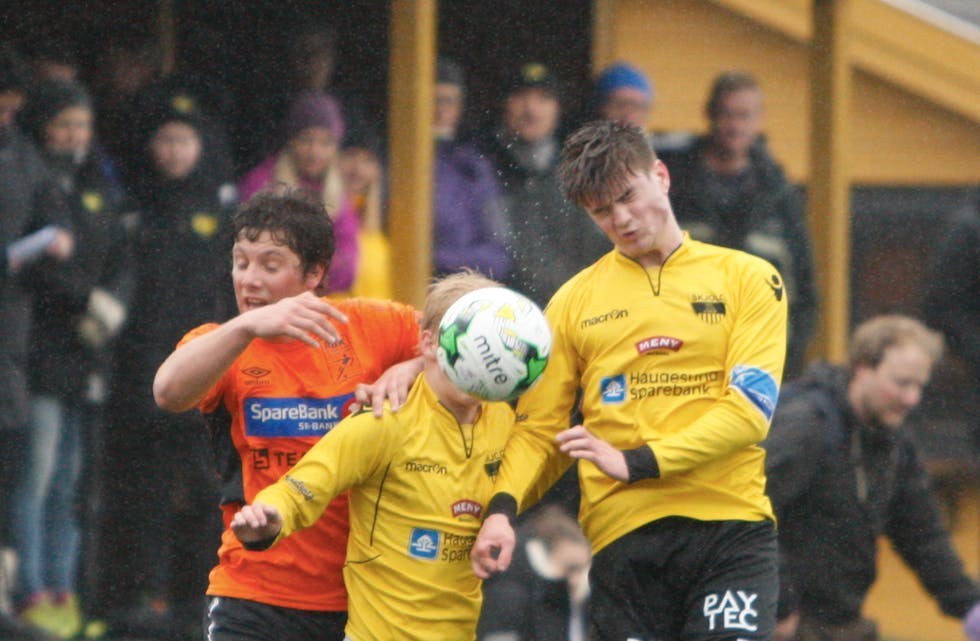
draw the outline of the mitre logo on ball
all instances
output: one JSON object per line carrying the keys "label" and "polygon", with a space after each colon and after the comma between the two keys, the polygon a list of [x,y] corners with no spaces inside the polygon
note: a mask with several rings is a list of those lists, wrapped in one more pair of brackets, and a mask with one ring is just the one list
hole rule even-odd
{"label": "mitre logo on ball", "polygon": [[440,323],[437,356],[440,367],[454,384],[473,396],[490,401],[511,400],[531,387],[541,376],[549,358],[551,346],[551,330],[539,307],[524,295],[503,287],[490,287],[472,291],[463,296],[449,308]]}

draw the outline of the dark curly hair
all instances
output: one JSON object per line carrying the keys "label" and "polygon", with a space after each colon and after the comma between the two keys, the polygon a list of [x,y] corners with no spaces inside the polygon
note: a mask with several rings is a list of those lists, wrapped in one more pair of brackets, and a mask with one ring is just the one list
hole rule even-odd
{"label": "dark curly hair", "polygon": [[264,232],[269,232],[274,242],[287,247],[299,256],[304,273],[308,273],[318,265],[328,269],[335,251],[335,240],[332,222],[322,202],[307,192],[280,184],[261,191],[239,206],[232,219],[233,239],[243,238],[254,242]]}

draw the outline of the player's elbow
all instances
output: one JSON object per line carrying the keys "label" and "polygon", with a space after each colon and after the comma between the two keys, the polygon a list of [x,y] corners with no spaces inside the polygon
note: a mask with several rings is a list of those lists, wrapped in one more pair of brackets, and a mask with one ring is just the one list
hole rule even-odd
{"label": "player's elbow", "polygon": [[170,374],[162,367],[158,371],[153,382],[153,395],[157,406],[166,411],[175,412],[182,412],[193,408],[194,403],[178,393],[177,385]]}

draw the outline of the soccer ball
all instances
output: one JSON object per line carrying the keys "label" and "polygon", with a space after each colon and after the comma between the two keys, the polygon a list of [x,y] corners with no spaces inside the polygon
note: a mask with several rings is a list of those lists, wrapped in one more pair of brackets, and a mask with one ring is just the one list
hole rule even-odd
{"label": "soccer ball", "polygon": [[551,333],[548,323],[539,307],[525,296],[504,287],[490,287],[472,291],[462,296],[447,311],[440,322],[437,360],[442,370],[455,385],[469,394],[488,401],[498,401],[514,399],[528,389],[539,379],[547,363],[551,347]]}

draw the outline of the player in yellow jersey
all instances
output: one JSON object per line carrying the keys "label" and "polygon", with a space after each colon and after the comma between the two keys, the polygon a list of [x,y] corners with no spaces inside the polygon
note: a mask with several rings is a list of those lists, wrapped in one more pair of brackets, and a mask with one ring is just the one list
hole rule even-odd
{"label": "player in yellow jersey", "polygon": [[[506,448],[494,495],[471,556],[474,573],[485,578],[508,567],[514,548],[513,516],[528,507],[540,488],[578,460],[581,491],[580,522],[593,547],[590,611],[592,641],[769,640],[773,632],[778,588],[774,516],[765,488],[763,441],[774,410],[785,357],[787,304],[781,277],[769,263],[747,254],[694,241],[678,226],[668,196],[670,176],[638,129],[608,121],[582,127],[565,143],[559,170],[568,198],[581,205],[616,247],[563,285],[545,309],[555,338],[546,376],[518,402],[516,426]],[[567,428],[567,418],[581,388],[583,424]]]}
{"label": "player in yellow jersey", "polygon": [[231,528],[248,549],[261,550],[316,522],[332,498],[349,488],[351,526],[344,575],[349,595],[348,638],[356,641],[473,640],[481,603],[481,582],[470,570],[469,554],[490,495],[502,452],[515,418],[509,404],[482,402],[454,387],[436,362],[439,322],[450,305],[468,291],[498,285],[474,272],[463,272],[438,280],[430,289],[423,314],[420,346],[425,365],[398,414],[386,410],[381,420],[366,412],[347,418],[325,436],[278,482],[262,491],[232,518]]}

